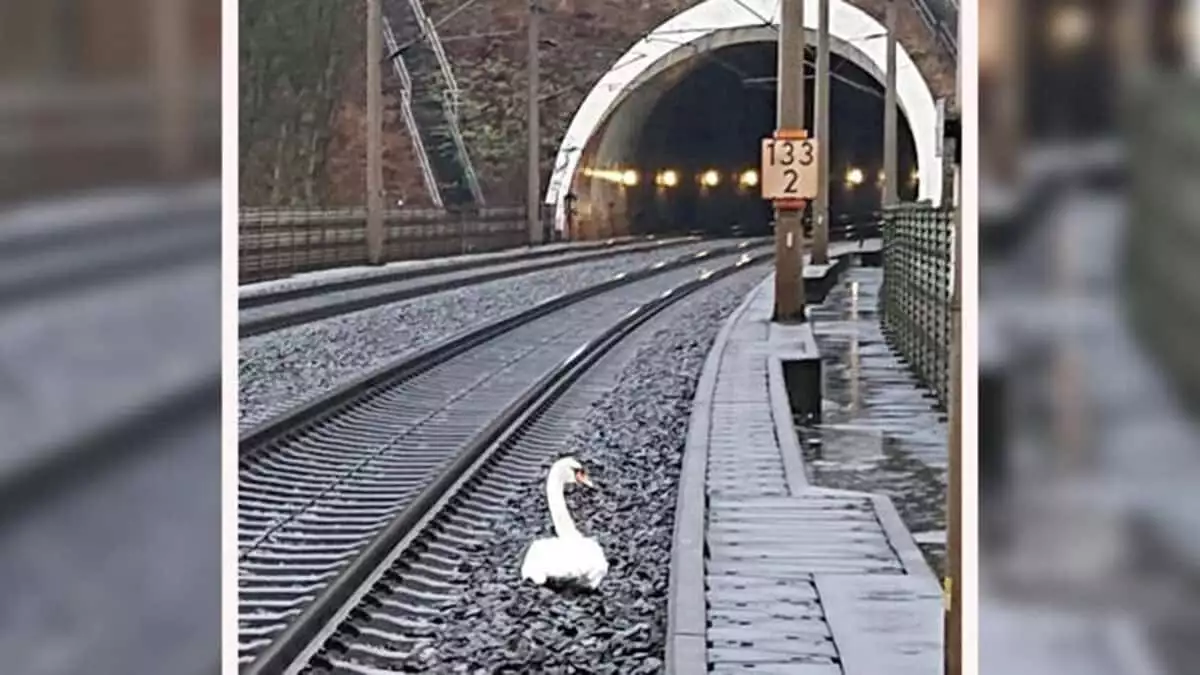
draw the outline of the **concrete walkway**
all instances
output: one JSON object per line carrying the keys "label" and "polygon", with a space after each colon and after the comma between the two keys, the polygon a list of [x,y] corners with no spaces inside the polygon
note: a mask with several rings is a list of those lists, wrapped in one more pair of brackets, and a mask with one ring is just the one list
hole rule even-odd
{"label": "concrete walkway", "polygon": [[679,675],[752,672],[797,675],[932,675],[941,670],[941,595],[939,585],[890,501],[885,496],[819,488],[808,484],[783,377],[783,361],[815,357],[817,348],[810,326],[788,327],[771,324],[773,277],[768,277],[730,318],[714,343],[696,392],[682,476],[673,561],[667,672]]}

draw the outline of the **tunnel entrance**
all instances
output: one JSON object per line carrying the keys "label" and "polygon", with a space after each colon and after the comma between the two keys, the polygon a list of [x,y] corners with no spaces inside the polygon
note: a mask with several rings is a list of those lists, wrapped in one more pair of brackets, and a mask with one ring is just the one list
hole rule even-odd
{"label": "tunnel entrance", "polygon": [[[555,230],[568,239],[592,239],[641,231],[722,230],[762,223],[769,210],[754,194],[759,140],[774,130],[775,65],[779,4],[773,0],[703,0],[664,22],[627,49],[591,89],[575,113],[557,151],[544,202],[553,209]],[[832,88],[831,196],[833,213],[845,215],[869,211],[879,204],[882,191],[877,181],[882,151],[882,84],[887,60],[885,30],[881,23],[847,0],[830,0],[830,48],[835,76]],[[944,180],[938,147],[938,107],[931,89],[902,43],[897,50],[897,94],[899,109],[900,196],[941,204]],[[816,0],[806,0],[805,27],[807,44],[816,44]],[[813,86],[810,48],[806,90],[811,98]],[[911,176],[919,169],[919,183]]]}
{"label": "tunnel entrance", "polygon": [[[776,41],[734,44],[695,57],[672,86],[653,102],[639,127],[627,136],[630,145],[614,155],[619,167],[611,176],[619,183],[631,234],[666,234],[698,232],[710,235],[763,234],[770,232],[771,206],[761,199],[757,180],[760,140],[776,129]],[[847,58],[831,53],[830,128],[830,218],[863,216],[879,208],[882,194],[884,93],[881,83]],[[899,190],[901,199],[914,200],[918,192],[916,146],[903,111],[899,112]],[[815,50],[808,50],[805,69],[806,127],[814,130]]]}

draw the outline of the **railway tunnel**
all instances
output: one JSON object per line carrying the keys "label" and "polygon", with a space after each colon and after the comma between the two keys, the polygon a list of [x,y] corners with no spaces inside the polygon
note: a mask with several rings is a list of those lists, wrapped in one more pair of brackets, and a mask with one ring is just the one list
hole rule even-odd
{"label": "railway tunnel", "polygon": [[[617,177],[630,234],[662,234],[695,231],[716,235],[738,232],[767,232],[771,214],[770,204],[760,198],[757,171],[760,139],[771,134],[775,126],[777,85],[775,81],[776,43],[756,42],[725,47],[698,60],[658,99],[633,135],[634,143],[618,150],[617,165],[623,168]],[[830,98],[830,213],[854,215],[877,210],[883,193],[877,179],[883,168],[883,90],[867,73],[840,56],[831,57],[831,72],[835,73]],[[915,150],[911,132],[901,115],[899,153],[901,198],[916,197]],[[813,65],[810,61],[805,94],[808,101],[814,100]],[[810,108],[806,127],[815,128]]]}
{"label": "railway tunnel", "polygon": [[[725,0],[710,0],[661,25],[617,60],[577,111],[556,159],[545,202],[554,209],[556,228],[568,239],[593,239],[624,235],[701,232],[712,235],[768,232],[771,206],[760,198],[757,177],[760,139],[770,135],[776,124],[777,27],[760,16],[725,17]],[[834,0],[831,13],[830,166],[830,215],[862,215],[878,209],[882,193],[884,27],[851,4]],[[935,158],[936,108],[930,90],[901,46],[898,50],[899,193],[902,199],[939,199],[941,192],[940,161]],[[815,11],[806,14],[806,127],[811,130],[815,82]]]}

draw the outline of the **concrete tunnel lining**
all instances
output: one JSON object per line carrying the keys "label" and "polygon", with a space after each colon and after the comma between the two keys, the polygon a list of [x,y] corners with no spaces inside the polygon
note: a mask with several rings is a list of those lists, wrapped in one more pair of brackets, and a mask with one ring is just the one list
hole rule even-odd
{"label": "concrete tunnel lining", "polygon": [[[573,118],[558,151],[544,202],[554,207],[556,229],[561,231],[565,225],[565,196],[576,181],[580,160],[591,149],[597,169],[642,131],[638,122],[690,67],[697,55],[744,43],[776,41],[778,20],[777,0],[708,0],[666,21],[624,53],[592,89]],[[918,198],[940,203],[942,176],[936,153],[936,107],[932,92],[902,45],[897,47],[897,85],[899,107],[908,121],[916,145],[919,179]],[[886,61],[886,44],[883,25],[845,0],[830,0],[831,51],[843,57],[882,83]],[[806,0],[805,24],[809,42],[815,41],[817,0]],[[764,24],[761,18],[770,16],[771,24]]]}

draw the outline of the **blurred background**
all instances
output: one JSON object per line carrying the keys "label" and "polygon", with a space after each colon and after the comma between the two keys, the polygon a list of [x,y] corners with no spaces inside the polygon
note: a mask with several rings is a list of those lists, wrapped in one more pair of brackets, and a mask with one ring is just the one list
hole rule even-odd
{"label": "blurred background", "polygon": [[1195,427],[1200,380],[1200,116],[1200,90],[1194,70],[1197,40],[1195,3],[1178,0],[980,0],[981,169],[980,374],[980,630],[981,672],[988,674],[1196,673],[1200,658],[1200,510],[1200,435]]}
{"label": "blurred background", "polygon": [[29,674],[217,673],[220,639],[220,0],[6,0],[0,3],[0,650],[3,672]]}
{"label": "blurred background", "polygon": [[[219,646],[220,6],[218,0],[10,0],[0,4],[0,642],[6,673],[215,673]],[[1200,199],[1200,85],[1195,81],[1197,13],[1183,0],[980,0],[981,29],[981,668],[987,674],[1193,673],[1200,654],[1200,510],[1197,402],[1200,389]]]}

